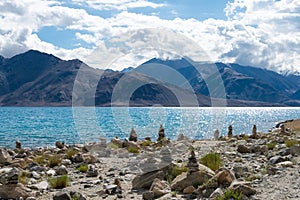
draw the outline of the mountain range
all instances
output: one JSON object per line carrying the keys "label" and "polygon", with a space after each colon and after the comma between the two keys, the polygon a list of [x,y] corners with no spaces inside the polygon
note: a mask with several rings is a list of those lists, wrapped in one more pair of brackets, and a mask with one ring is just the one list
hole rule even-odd
{"label": "mountain range", "polygon": [[238,106],[300,106],[300,77],[296,74],[284,75],[264,69],[235,64],[213,63],[205,63],[195,62],[187,58],[172,60],[152,59],[135,68],[126,68],[122,71],[105,70],[92,68],[77,59],[66,61],[52,55],[33,50],[8,58],[0,57],[0,106],[117,106],[208,106],[215,105]]}

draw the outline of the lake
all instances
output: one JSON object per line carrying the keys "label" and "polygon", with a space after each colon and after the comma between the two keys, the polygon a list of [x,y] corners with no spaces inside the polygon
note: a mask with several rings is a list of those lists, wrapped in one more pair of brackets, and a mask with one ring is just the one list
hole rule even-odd
{"label": "lake", "polygon": [[165,128],[165,133],[168,138],[176,139],[178,134],[182,133],[192,139],[212,138],[215,129],[219,129],[222,136],[227,134],[227,127],[232,123],[234,135],[242,133],[251,134],[253,124],[257,125],[258,131],[266,132],[278,122],[287,120],[300,118],[300,108],[180,108],[153,107],[143,108],[135,108],[101,107],[97,108],[87,107],[79,107],[75,108],[69,107],[0,107],[0,147],[15,147],[15,140],[21,141],[24,147],[53,146],[56,141],[64,141],[69,144],[90,142],[97,141],[101,138],[105,137],[108,141],[113,137],[117,136],[122,139],[128,138],[131,128],[135,128],[140,139],[150,136],[155,141],[160,124],[163,124]]}

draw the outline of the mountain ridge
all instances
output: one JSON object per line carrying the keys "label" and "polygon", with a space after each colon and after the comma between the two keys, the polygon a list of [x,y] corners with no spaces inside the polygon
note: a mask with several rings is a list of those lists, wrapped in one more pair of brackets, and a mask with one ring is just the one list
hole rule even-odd
{"label": "mountain ridge", "polygon": [[[167,82],[157,77],[153,77],[131,68],[127,70],[118,72],[111,70],[106,70],[94,69],[77,59],[66,61],[52,55],[34,50],[30,50],[22,54],[17,55],[11,58],[5,58],[0,55],[0,106],[73,106],[149,106],[157,105],[166,106],[195,106],[187,97],[194,95],[199,106],[211,106],[212,102],[210,96],[217,97],[219,96],[212,93],[218,93],[219,87],[209,92],[202,75],[210,74],[209,64],[197,63],[190,63],[193,62],[184,58],[177,60],[168,60],[152,59],[146,62],[137,68],[144,66],[150,67],[156,64],[165,65],[179,72],[189,83],[192,87],[192,90],[188,90],[181,84],[177,82]],[[294,84],[300,83],[300,79],[296,76],[292,77],[292,83],[290,83],[284,78],[274,72],[262,71],[267,74],[271,72],[273,79],[263,82],[256,77],[252,77],[251,67],[242,68],[236,64],[231,64],[215,63],[217,67],[225,85],[227,102],[227,106],[299,106],[300,102],[297,96],[298,86]],[[122,93],[128,89],[132,83],[127,81],[131,81],[141,84],[141,86],[133,89],[131,96],[122,99]],[[119,83],[127,78],[127,80],[120,87],[120,98],[113,99],[114,92]],[[82,79],[78,79],[77,76],[79,70],[86,72]],[[281,79],[276,87],[269,84],[276,79]],[[194,70],[192,65],[197,65],[201,70],[201,74]],[[259,98],[252,98],[255,91]],[[286,91],[280,93],[279,88],[284,88]],[[215,76],[211,76],[204,79],[215,79]],[[74,90],[75,85],[79,88]],[[291,93],[292,89],[296,93]],[[220,101],[214,98],[216,102]]]}

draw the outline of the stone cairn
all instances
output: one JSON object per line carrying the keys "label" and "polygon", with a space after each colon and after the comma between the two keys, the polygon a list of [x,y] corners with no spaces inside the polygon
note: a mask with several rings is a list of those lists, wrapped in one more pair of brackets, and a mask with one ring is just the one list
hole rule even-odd
{"label": "stone cairn", "polygon": [[188,162],[187,166],[189,174],[193,174],[191,173],[195,172],[199,171],[199,167],[196,156],[195,157],[195,153],[194,150],[191,150],[191,153],[189,159],[188,157]]}
{"label": "stone cairn", "polygon": [[136,131],[135,131],[133,127],[130,133],[129,140],[130,141],[132,141],[137,142],[138,138]]}
{"label": "stone cairn", "polygon": [[16,147],[17,149],[21,149],[21,145],[22,146],[20,141],[17,140],[16,143]]}
{"label": "stone cairn", "polygon": [[163,126],[161,123],[158,134],[158,138],[157,141],[160,141],[165,139],[165,135]]}
{"label": "stone cairn", "polygon": [[219,130],[217,128],[214,133],[214,140],[218,140],[219,138]]}
{"label": "stone cairn", "polygon": [[257,136],[257,129],[256,125],[253,125],[252,134],[253,136]]}
{"label": "stone cairn", "polygon": [[232,125],[229,125],[228,130],[228,137],[232,137],[233,135],[233,129]]}

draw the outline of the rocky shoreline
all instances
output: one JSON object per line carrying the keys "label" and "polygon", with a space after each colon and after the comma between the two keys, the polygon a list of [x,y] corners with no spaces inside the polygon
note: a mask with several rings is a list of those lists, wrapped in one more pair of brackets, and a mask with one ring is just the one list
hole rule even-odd
{"label": "rocky shoreline", "polygon": [[57,141],[55,147],[29,148],[22,148],[22,143],[16,142],[16,149],[0,149],[0,199],[47,200],[124,199],[235,199],[300,199],[300,129],[295,125],[282,124],[280,128],[268,133],[257,133],[254,126],[251,135],[232,135],[233,130],[230,126],[226,137],[219,137],[216,131],[214,140],[202,140],[192,141],[180,134],[175,142],[165,138],[163,126],[159,128],[157,141],[152,141],[150,137],[138,142],[136,131],[132,130],[128,140],[112,139],[109,143],[103,138],[97,143],[82,145],[68,145]]}

